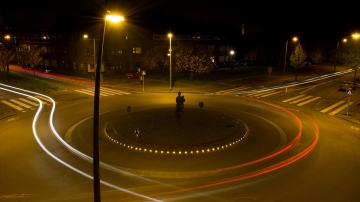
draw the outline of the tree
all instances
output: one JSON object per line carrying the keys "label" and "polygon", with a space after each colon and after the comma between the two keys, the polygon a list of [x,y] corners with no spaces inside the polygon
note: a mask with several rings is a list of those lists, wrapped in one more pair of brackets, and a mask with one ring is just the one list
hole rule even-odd
{"label": "tree", "polygon": [[324,47],[322,46],[317,46],[315,50],[312,51],[311,58],[312,63],[314,63],[317,67],[317,74],[319,74],[319,68],[320,64],[324,61],[326,57]]}
{"label": "tree", "polygon": [[169,62],[168,49],[164,47],[160,47],[162,48],[151,49],[145,52],[145,53],[141,58],[141,62],[143,67],[153,70],[160,70],[164,72],[169,70],[169,66],[170,64]]}
{"label": "tree", "polygon": [[295,68],[295,81],[297,81],[298,71],[298,69],[304,67],[306,64],[307,55],[303,48],[301,44],[297,44],[294,49],[290,57],[290,65]]}
{"label": "tree", "polygon": [[10,49],[10,50],[3,46],[0,46],[0,66],[2,66],[4,70],[5,75],[5,79],[7,79],[7,77],[9,70],[9,65],[11,61],[15,58],[15,51],[12,49]]}
{"label": "tree", "polygon": [[357,70],[360,66],[360,58],[358,53],[354,52],[347,52],[342,54],[342,60],[348,68],[352,69],[356,72],[354,72],[354,77],[356,76]]}
{"label": "tree", "polygon": [[25,62],[28,64],[30,64],[33,71],[34,77],[35,75],[35,65],[37,65],[43,58],[41,56],[41,52],[43,51],[44,47],[38,47],[36,48],[31,48],[31,49],[19,52],[22,57],[23,57]]}
{"label": "tree", "polygon": [[193,80],[194,78],[194,72],[196,72],[200,74],[202,73],[206,73],[212,70],[211,58],[213,55],[212,51],[209,47],[199,45],[198,42],[180,42],[178,43],[178,47],[173,55],[174,55],[175,65],[174,71],[177,72],[184,72],[189,71],[190,73],[190,79]]}

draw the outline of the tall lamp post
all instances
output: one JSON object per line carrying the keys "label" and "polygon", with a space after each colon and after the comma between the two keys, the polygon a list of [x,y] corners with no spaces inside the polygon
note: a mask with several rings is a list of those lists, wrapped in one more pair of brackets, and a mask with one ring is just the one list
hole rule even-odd
{"label": "tall lamp post", "polygon": [[[336,72],[337,59],[339,44],[340,44],[340,40],[339,42],[338,40],[336,48],[336,52],[334,64],[334,72]],[[346,42],[347,42],[347,39],[345,38],[341,41]]]}
{"label": "tall lamp post", "polygon": [[102,63],[103,48],[105,32],[106,22],[108,20],[114,22],[124,21],[123,17],[115,15],[106,15],[102,21],[101,25],[99,42],[98,53],[97,67],[99,67],[95,69],[95,78],[94,107],[93,130],[93,171],[94,193],[94,202],[101,202],[100,191],[100,180],[99,157],[99,122],[100,88],[100,71]]}
{"label": "tall lamp post", "polygon": [[[284,69],[284,77],[285,75],[285,71],[287,63],[287,56],[288,42],[290,39],[287,39],[286,42],[285,50],[285,54]],[[297,37],[293,37],[292,40],[293,41],[295,42],[299,39]]]}
{"label": "tall lamp post", "polygon": [[172,35],[170,32],[168,35],[169,39],[169,43],[170,47],[169,51],[170,55],[169,53],[170,59],[169,57],[170,61],[168,62],[170,62],[169,67],[170,65],[170,92],[172,89],[172,59],[171,61],[172,55],[172,50],[171,43]]}
{"label": "tall lamp post", "polygon": [[[360,34],[353,34],[352,37],[356,40],[358,40],[360,38]],[[356,57],[357,61],[355,62],[359,62],[358,59],[358,44],[356,47]],[[360,67],[356,67],[355,69],[354,76],[354,81],[355,79],[355,75],[356,77],[357,69]],[[355,64],[358,65],[360,64]]]}
{"label": "tall lamp post", "polygon": [[95,38],[93,38],[89,39],[88,35],[86,34],[84,34],[83,37],[84,38],[86,39],[93,40],[93,48],[94,52],[93,55],[94,69],[96,69],[96,57],[95,54],[96,56],[95,52],[96,54],[95,47]]}

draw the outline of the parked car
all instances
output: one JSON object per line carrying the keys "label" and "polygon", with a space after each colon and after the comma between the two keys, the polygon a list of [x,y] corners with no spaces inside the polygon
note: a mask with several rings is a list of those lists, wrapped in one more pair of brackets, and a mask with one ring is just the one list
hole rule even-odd
{"label": "parked car", "polygon": [[356,83],[354,82],[348,81],[344,81],[340,86],[339,90],[347,90],[349,89],[356,90]]}
{"label": "parked car", "polygon": [[126,74],[127,79],[128,78],[139,77],[140,76],[140,72],[136,71],[131,71],[127,73]]}

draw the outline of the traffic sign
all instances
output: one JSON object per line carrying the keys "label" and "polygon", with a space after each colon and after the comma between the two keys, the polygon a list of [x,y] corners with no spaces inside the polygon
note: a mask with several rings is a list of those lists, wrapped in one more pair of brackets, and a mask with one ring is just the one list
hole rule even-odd
{"label": "traffic sign", "polygon": [[353,90],[351,89],[347,89],[346,92],[347,96],[352,96],[353,94]]}

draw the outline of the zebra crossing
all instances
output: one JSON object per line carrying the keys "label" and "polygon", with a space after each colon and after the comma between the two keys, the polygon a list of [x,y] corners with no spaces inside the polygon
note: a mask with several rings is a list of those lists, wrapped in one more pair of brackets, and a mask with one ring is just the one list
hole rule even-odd
{"label": "zebra crossing", "polygon": [[[284,103],[287,103],[292,105],[303,106],[305,105],[321,99],[321,97],[303,94],[301,94],[281,101]],[[322,113],[327,113],[332,116],[344,110],[349,106],[353,104],[353,102],[346,103],[348,102],[341,100],[319,111]],[[279,93],[284,92],[282,91],[270,90],[268,91],[258,92],[247,94],[246,96],[250,97],[261,98],[270,96]]]}
{"label": "zebra crossing", "polygon": [[[1,100],[1,104],[2,103],[11,108],[21,112],[26,112],[26,110],[34,110],[36,106],[37,108],[39,105],[38,100],[32,97],[19,97],[21,98],[17,98],[6,100]],[[42,102],[43,105],[51,105],[52,101],[50,99],[37,95],[33,96],[37,98]]]}
{"label": "zebra crossing", "polygon": [[[103,97],[107,96],[120,95],[125,95],[130,94],[132,93],[121,91],[115,90],[107,88],[100,88],[100,97],[103,96]],[[92,96],[94,96],[94,88],[87,88],[85,89],[75,90],[76,92]]]}
{"label": "zebra crossing", "polygon": [[[282,102],[290,104],[295,104],[298,106],[302,106],[317,100],[322,98],[320,97],[316,97],[309,95],[302,94],[285,100],[282,101]],[[342,100],[341,100],[319,111],[322,113],[327,113],[332,116],[338,113],[339,113],[354,103],[352,102],[350,102],[348,103]]]}
{"label": "zebra crossing", "polygon": [[234,93],[245,90],[249,89],[252,87],[241,86],[243,87],[238,87],[229,89],[227,90],[223,90],[215,92],[217,94],[229,94]]}

